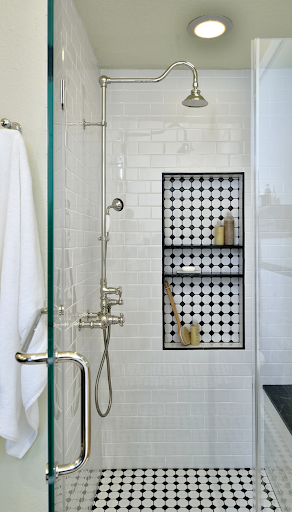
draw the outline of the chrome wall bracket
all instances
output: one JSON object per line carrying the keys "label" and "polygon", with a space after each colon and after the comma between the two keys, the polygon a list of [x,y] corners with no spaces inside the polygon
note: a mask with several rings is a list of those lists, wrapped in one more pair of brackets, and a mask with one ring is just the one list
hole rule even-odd
{"label": "chrome wall bracket", "polygon": [[2,118],[4,119],[1,119],[0,124],[3,128],[13,129],[19,131],[21,134],[22,132],[22,127],[19,123],[10,121],[10,120],[6,118]]}
{"label": "chrome wall bracket", "polygon": [[85,131],[86,127],[95,126],[105,126],[106,128],[107,124],[105,121],[96,122],[96,123],[84,121],[86,120],[84,118],[82,122],[83,128]]}
{"label": "chrome wall bracket", "polygon": [[85,131],[86,127],[97,126],[106,127],[107,125],[108,124],[104,121],[96,122],[89,122],[84,119],[80,122],[70,122],[66,123],[66,126],[82,126]]}

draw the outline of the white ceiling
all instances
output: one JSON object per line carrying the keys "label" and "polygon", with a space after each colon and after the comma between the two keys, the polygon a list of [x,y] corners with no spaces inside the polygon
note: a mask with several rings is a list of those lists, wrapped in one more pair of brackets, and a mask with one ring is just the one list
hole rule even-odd
{"label": "white ceiling", "polygon": [[[84,24],[99,64],[103,68],[164,69],[173,62],[179,60],[191,61],[198,69],[242,69],[251,67],[251,40],[258,38],[282,38],[292,37],[292,0],[74,0]],[[194,38],[188,34],[187,27],[190,21],[197,17],[206,14],[219,14],[229,17],[234,24],[230,33],[217,39],[206,40]]]}

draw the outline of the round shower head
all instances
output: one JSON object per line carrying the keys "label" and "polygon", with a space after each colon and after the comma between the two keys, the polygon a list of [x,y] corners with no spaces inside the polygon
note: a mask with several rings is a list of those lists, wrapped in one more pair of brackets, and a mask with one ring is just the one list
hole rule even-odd
{"label": "round shower head", "polygon": [[190,95],[181,103],[185,106],[190,107],[203,107],[208,105],[208,103],[200,93],[200,90],[196,89],[192,89]]}

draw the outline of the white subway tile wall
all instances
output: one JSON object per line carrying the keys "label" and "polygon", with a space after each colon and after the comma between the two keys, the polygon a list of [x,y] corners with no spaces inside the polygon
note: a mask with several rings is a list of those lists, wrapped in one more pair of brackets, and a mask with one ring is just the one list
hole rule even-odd
{"label": "white subway tile wall", "polygon": [[[55,343],[58,350],[77,351],[86,357],[90,363],[93,391],[101,350],[101,332],[78,331],[76,320],[89,309],[97,312],[99,291],[100,256],[98,237],[100,210],[100,177],[99,173],[100,151],[100,128],[86,128],[78,125],[84,118],[88,121],[95,121],[100,119],[98,78],[100,74],[95,57],[73,0],[55,1],[55,32],[58,36],[55,42],[55,138],[55,212],[54,216],[55,238],[55,306],[64,305],[64,315],[56,316]],[[80,384],[79,369],[74,365],[61,365],[56,368],[55,383],[55,458],[60,464],[74,461],[80,454]],[[94,393],[92,391],[92,447],[90,460],[83,475],[93,474],[97,482],[102,467],[101,440],[101,421],[95,410],[94,401]],[[71,481],[68,477],[57,484],[56,494],[57,498],[56,510],[63,511],[63,500],[67,498],[73,499]],[[60,98],[60,79],[65,79],[65,108],[61,111]]]}
{"label": "white subway tile wall", "polygon": [[[108,204],[116,197],[121,197],[126,205],[123,212],[111,212],[111,239],[108,246],[108,280],[110,285],[123,285],[124,306],[114,309],[125,313],[126,321],[124,327],[113,326],[110,347],[113,384],[113,406],[110,414],[103,422],[103,462],[105,468],[212,467],[251,467],[252,421],[251,334],[251,281],[252,263],[250,159],[250,71],[199,71],[200,90],[209,102],[208,108],[189,109],[180,105],[191,89],[191,76],[187,70],[175,71],[159,84],[112,84],[108,86],[108,141],[107,146]],[[246,349],[237,351],[162,351],[162,207],[162,172],[181,172],[187,173],[200,172],[245,172],[246,314]],[[104,70],[108,76],[159,76],[160,70]],[[103,378],[103,402],[107,399],[106,382]]]}

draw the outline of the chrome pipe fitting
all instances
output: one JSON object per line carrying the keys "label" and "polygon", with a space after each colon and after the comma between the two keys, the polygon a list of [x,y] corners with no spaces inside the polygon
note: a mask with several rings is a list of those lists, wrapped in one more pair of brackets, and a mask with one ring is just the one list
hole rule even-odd
{"label": "chrome pipe fitting", "polygon": [[91,319],[95,319],[101,314],[97,312],[93,312],[87,311],[86,316],[88,322]]}
{"label": "chrome pipe fitting", "polygon": [[92,329],[97,328],[105,328],[100,320],[83,321],[82,319],[79,319],[78,325],[78,329],[79,331],[83,328],[88,328]]}

